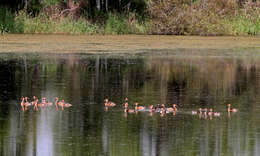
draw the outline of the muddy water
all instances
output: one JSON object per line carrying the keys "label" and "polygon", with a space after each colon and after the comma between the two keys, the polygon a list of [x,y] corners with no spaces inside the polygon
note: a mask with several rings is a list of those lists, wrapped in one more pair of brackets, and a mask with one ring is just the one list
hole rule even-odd
{"label": "muddy water", "polygon": [[110,36],[109,35],[103,36],[84,36],[62,35],[2,35],[0,38],[0,52],[40,52],[63,53],[93,53],[97,52],[124,53],[128,52],[135,53],[139,53],[145,50],[159,50],[188,49],[189,52],[203,49],[212,50],[216,49],[220,50],[231,49],[239,50],[244,49],[252,49],[260,51],[260,37],[207,37],[185,36],[154,36],[132,35]]}
{"label": "muddy water", "polygon": [[[139,42],[134,45],[128,44],[123,40],[120,46],[113,45],[120,50],[111,50],[102,43],[100,49],[95,50],[96,42],[102,42],[97,40],[91,42],[88,46],[95,49],[91,52],[102,52],[97,54],[75,54],[67,49],[66,53],[61,53],[64,47],[75,46],[63,44],[67,40],[59,41],[55,44],[52,39],[41,42],[37,40],[32,41],[8,40],[3,41],[1,52],[13,52],[0,54],[0,139],[0,155],[37,155],[41,156],[52,155],[58,156],[71,155],[75,156],[90,155],[100,155],[119,156],[124,155],[137,156],[197,155],[258,155],[260,151],[260,114],[260,56],[258,48],[257,38],[250,38],[251,42],[247,42],[247,47],[237,43],[228,47],[211,49],[203,41],[198,49],[192,47],[165,49],[161,47],[155,47],[154,37],[145,39],[153,43],[149,46],[142,47],[143,42]],[[57,111],[54,105],[45,108],[41,108],[37,111],[30,107],[25,111],[21,110],[20,101],[21,96],[28,96],[31,100],[34,95],[40,98],[45,96],[49,101],[54,102],[57,96],[74,106]],[[168,114],[150,113],[146,110],[135,113],[124,113],[123,108],[124,97],[129,97],[129,108],[134,109],[134,102],[138,101],[143,106],[147,107],[151,105],[164,104],[170,108],[174,102],[178,108],[177,112]],[[192,111],[201,108],[211,108],[220,113],[219,117],[204,115],[192,115]],[[118,104],[116,106],[107,110],[103,107],[105,97]],[[227,113],[227,103],[238,109],[238,113]],[[106,41],[108,45],[110,39],[117,38],[111,35]],[[172,41],[164,42],[172,47]],[[82,45],[83,52],[89,49]],[[4,36],[10,39],[15,36]],[[145,36],[139,36],[136,38],[145,38]],[[197,39],[193,36],[190,40]],[[61,46],[61,52],[57,47]],[[129,47],[134,53],[130,53]],[[37,53],[46,51],[49,53]],[[109,54],[103,52],[114,52]],[[27,36],[18,36],[24,38]]]}

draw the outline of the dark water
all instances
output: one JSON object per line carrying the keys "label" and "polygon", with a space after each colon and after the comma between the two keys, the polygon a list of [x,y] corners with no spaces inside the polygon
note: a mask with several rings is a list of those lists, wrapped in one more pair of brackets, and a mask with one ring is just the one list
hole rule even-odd
{"label": "dark water", "polygon": [[[46,55],[40,54],[1,54],[0,67],[0,155],[8,155],[67,156],[71,155],[76,156],[88,155],[131,156],[203,155],[260,155],[260,56],[220,56],[212,55],[208,57],[199,55],[187,56],[172,54],[150,56],[146,55],[92,55],[50,54]],[[72,107],[56,111],[54,106],[35,111],[31,108],[27,111],[21,111],[20,99],[23,95],[32,98],[33,94],[40,98],[44,96],[54,103],[55,97],[59,97],[72,104]],[[130,107],[134,108],[133,104],[136,100],[145,107],[151,104],[165,103],[168,108],[175,102],[178,106],[178,112],[161,115],[157,113],[141,112],[130,114],[124,114],[122,106],[126,95],[129,99]],[[221,113],[220,117],[213,117],[201,118],[197,115],[192,115],[190,111],[200,108],[211,108]],[[104,105],[104,100],[107,97],[118,105],[105,112]],[[240,111],[236,113],[227,114],[227,106],[229,102]]]}

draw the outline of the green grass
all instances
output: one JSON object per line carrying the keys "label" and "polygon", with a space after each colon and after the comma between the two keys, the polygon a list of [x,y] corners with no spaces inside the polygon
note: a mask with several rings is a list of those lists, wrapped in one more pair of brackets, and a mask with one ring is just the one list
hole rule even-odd
{"label": "green grass", "polygon": [[104,33],[107,34],[147,34],[149,31],[149,22],[146,21],[140,22],[139,21],[134,13],[130,14],[127,16],[116,14],[109,13],[108,16],[108,17],[104,26]]}
{"label": "green grass", "polygon": [[[101,17],[96,18],[94,23],[88,18],[82,16],[76,20],[70,16],[68,16],[61,18],[57,18],[53,19],[45,13],[41,13],[34,17],[29,15],[28,13],[22,10],[17,13],[12,12],[6,8],[0,7],[0,34],[9,33],[26,33],[57,34],[152,34],[167,34],[190,35],[260,35],[260,9],[256,8],[254,9],[250,8],[246,8],[239,10],[237,15],[232,14],[222,15],[221,16],[212,12],[208,12],[208,9],[204,10],[197,6],[193,8],[193,12],[192,13],[187,5],[184,9],[175,10],[174,14],[171,13],[167,16],[159,16],[161,12],[161,8],[156,8],[154,12],[156,12],[154,17],[146,18],[141,18],[135,13],[122,14],[116,13],[109,13]],[[159,14],[156,10],[160,10]]]}
{"label": "green grass", "polygon": [[147,34],[149,26],[148,22],[140,22],[136,19],[134,14],[127,16],[116,14],[109,13],[108,16],[104,22],[100,24],[96,23],[91,23],[86,19],[82,17],[76,20],[69,16],[62,18],[56,19],[52,19],[47,15],[41,12],[37,17],[32,17],[23,11],[20,11],[16,16],[15,20],[16,26],[16,31],[13,33],[25,33],[58,34]]}
{"label": "green grass", "polygon": [[19,23],[23,24],[21,29],[23,29],[23,33],[40,33],[47,34],[45,33],[52,34],[93,34],[97,33],[99,28],[96,24],[92,24],[90,23],[86,20],[82,18],[75,20],[71,17],[69,16],[65,18],[59,19],[52,19],[48,16],[47,15],[42,13],[35,17],[31,17],[23,11],[22,11],[17,15],[16,20],[16,22]]}
{"label": "green grass", "polygon": [[252,19],[248,18],[244,15],[240,15],[234,19],[231,23],[232,28],[234,36],[235,35],[260,35],[260,14],[258,18],[256,16],[256,19]]}

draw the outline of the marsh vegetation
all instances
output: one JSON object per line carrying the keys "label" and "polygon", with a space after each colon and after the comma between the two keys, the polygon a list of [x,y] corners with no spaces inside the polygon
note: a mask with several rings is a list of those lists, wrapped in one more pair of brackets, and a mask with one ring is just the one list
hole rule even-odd
{"label": "marsh vegetation", "polygon": [[105,0],[99,0],[95,1],[87,0],[46,0],[44,1],[30,0],[21,1],[17,0],[15,2],[3,1],[3,5],[0,8],[0,29],[2,33],[33,33],[80,34],[164,34],[187,35],[259,35],[260,31],[260,1],[234,0],[222,0],[218,1],[210,0],[165,0],[161,1],[153,0],[117,0],[113,1]]}

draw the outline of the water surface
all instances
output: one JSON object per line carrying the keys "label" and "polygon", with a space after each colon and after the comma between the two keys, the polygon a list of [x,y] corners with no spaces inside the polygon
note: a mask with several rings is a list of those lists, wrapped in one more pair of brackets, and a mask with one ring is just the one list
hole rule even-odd
{"label": "water surface", "polygon": [[[9,53],[0,54],[0,126],[0,155],[34,155],[45,156],[49,155],[62,156],[67,155],[80,156],[84,155],[131,156],[203,155],[258,155],[260,151],[260,90],[260,55],[256,53],[248,55],[234,55],[230,56],[228,51],[223,55],[213,52],[207,57],[204,52],[189,56],[181,54],[177,50],[175,52],[152,55],[146,53],[132,54],[48,54],[26,53],[21,54]],[[55,97],[59,97],[72,104],[72,107],[57,111],[54,106],[35,111],[31,108],[27,111],[22,111],[20,105],[20,99],[23,95],[32,98],[33,94],[40,98],[44,96],[54,103]],[[157,113],[141,112],[130,114],[124,113],[122,105],[125,97],[129,97],[130,108],[134,108],[133,103],[137,101],[144,106],[154,105],[162,103],[169,107],[175,102],[178,106],[178,112],[161,115]],[[200,108],[211,108],[221,113],[221,117],[201,118],[197,115],[192,115],[191,111]],[[104,109],[104,101],[106,97],[117,104],[115,108]],[[240,111],[228,115],[226,106],[229,102]]]}

